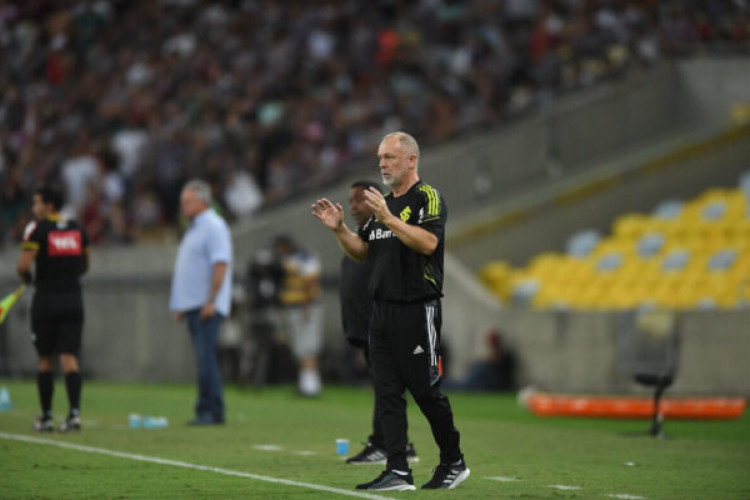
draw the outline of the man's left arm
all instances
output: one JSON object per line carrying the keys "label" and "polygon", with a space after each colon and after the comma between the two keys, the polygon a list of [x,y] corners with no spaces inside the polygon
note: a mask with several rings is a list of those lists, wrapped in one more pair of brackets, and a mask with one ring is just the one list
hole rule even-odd
{"label": "man's left arm", "polygon": [[209,295],[206,302],[202,308],[199,316],[203,319],[210,318],[216,314],[216,301],[220,292],[228,271],[232,253],[231,244],[231,237],[227,226],[213,228],[215,229],[209,233],[209,256],[212,267],[211,279],[209,289]]}
{"label": "man's left arm", "polygon": [[220,291],[225,278],[228,266],[226,262],[218,262],[213,265],[208,301],[202,307],[200,315],[203,320],[213,316],[216,312],[215,301]]}
{"label": "man's left arm", "polygon": [[385,220],[381,220],[403,244],[424,255],[431,255],[437,247],[438,243],[438,239],[436,235],[418,226],[409,224],[392,214]]}
{"label": "man's left arm", "polygon": [[438,245],[438,237],[431,232],[416,225],[409,224],[403,221],[398,217],[391,213],[387,206],[385,199],[380,192],[371,188],[371,189],[365,192],[368,206],[372,209],[375,214],[377,220],[386,225],[401,242],[416,251],[424,255],[430,255],[434,252]]}

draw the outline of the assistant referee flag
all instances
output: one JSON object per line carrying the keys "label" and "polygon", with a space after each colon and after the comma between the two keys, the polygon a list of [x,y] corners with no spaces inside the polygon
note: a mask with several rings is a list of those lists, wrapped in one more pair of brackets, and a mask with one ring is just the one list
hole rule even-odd
{"label": "assistant referee flag", "polygon": [[20,287],[10,294],[5,297],[0,303],[0,324],[3,323],[9,311],[25,291],[25,285],[21,285]]}

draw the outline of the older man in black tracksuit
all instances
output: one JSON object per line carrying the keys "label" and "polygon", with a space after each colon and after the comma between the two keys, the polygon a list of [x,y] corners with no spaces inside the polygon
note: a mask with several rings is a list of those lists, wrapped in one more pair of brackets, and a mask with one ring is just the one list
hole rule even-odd
{"label": "older man in black tracksuit", "polygon": [[[341,264],[340,281],[340,299],[342,324],[347,340],[352,346],[363,349],[368,366],[371,366],[368,333],[368,324],[372,308],[372,302],[367,285],[372,271],[372,265],[366,262],[358,263],[348,257],[344,257]],[[365,448],[359,453],[347,459],[346,463],[356,465],[382,465],[386,463],[387,454],[382,426],[377,417],[377,410],[374,408],[372,422],[372,433],[368,438]],[[350,213],[360,229],[370,218],[372,213],[366,202],[365,191],[372,187],[382,193],[382,189],[376,182],[361,180],[351,184],[349,199]],[[410,463],[419,460],[412,443],[407,443],[407,458]]]}
{"label": "older man in black tracksuit", "polygon": [[409,390],[430,424],[433,436],[440,449],[440,464],[436,467],[432,479],[423,485],[424,489],[455,488],[470,475],[460,449],[460,435],[454,425],[451,405],[440,389],[439,349],[445,225],[447,210],[440,193],[431,186],[420,181],[418,173],[419,148],[413,137],[403,131],[385,135],[378,149],[379,164],[384,183],[393,190],[385,196],[373,188],[365,192],[367,206],[374,212],[369,221],[356,234],[343,223],[343,208],[322,198],[313,205],[313,215],[334,232],[338,242],[347,255],[360,262],[366,261],[374,267],[368,286],[373,303],[369,326],[371,360],[374,372],[378,418],[383,428],[387,453],[386,471],[372,481],[358,485],[357,489],[382,491],[415,489],[407,458],[407,429],[405,389]]}

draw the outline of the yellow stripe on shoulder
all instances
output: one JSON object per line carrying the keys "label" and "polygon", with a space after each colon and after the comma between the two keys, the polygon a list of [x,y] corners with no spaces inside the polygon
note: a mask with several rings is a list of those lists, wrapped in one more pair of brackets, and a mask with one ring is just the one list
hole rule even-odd
{"label": "yellow stripe on shoulder", "polygon": [[28,242],[23,242],[21,245],[21,249],[24,250],[39,250],[39,243],[31,241],[26,241]]}
{"label": "yellow stripe on shoulder", "polygon": [[428,209],[427,211],[429,215],[439,215],[439,203],[440,196],[438,191],[433,188],[430,185],[424,184],[419,187],[419,190],[427,196],[428,200]]}

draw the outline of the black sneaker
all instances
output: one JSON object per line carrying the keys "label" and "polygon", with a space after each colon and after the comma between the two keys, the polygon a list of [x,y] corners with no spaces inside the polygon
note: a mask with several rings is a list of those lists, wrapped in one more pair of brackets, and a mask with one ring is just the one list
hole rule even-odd
{"label": "black sneaker", "polygon": [[[356,465],[386,465],[387,455],[386,450],[368,442],[363,450],[356,455],[347,459],[345,463]],[[409,463],[419,462],[419,458],[414,447],[413,443],[408,443],[406,451],[407,453],[407,459]]]}
{"label": "black sneaker", "polygon": [[407,461],[411,463],[419,462],[419,458],[417,454],[413,443],[408,443],[407,446]]}
{"label": "black sneaker", "polygon": [[385,491],[391,491],[414,490],[416,489],[413,482],[413,478],[410,471],[407,475],[402,475],[390,470],[384,470],[377,478],[370,482],[357,485],[356,490]]}
{"label": "black sneaker", "polygon": [[345,463],[356,465],[372,465],[377,464],[384,465],[386,464],[387,454],[386,450],[368,442],[363,450],[356,455],[347,459]]}
{"label": "black sneaker", "polygon": [[77,415],[74,416],[68,416],[59,427],[59,431],[64,433],[74,431],[81,431],[81,424],[80,417]]}
{"label": "black sneaker", "polygon": [[54,425],[52,417],[48,416],[38,415],[33,425],[33,430],[40,432],[50,432],[54,431]]}
{"label": "black sneaker", "polygon": [[422,486],[422,489],[454,489],[470,476],[470,472],[462,458],[458,465],[453,465],[441,464],[435,468],[432,479],[427,483]]}

